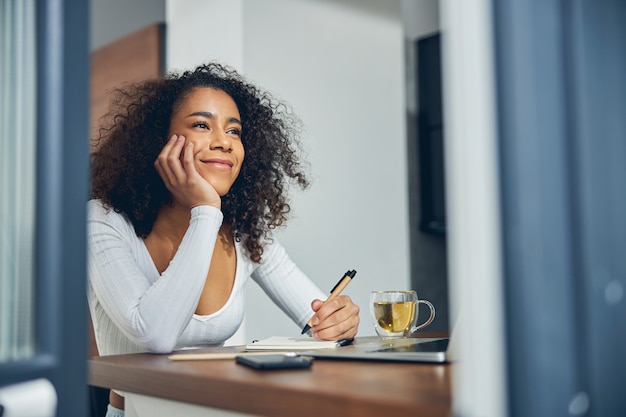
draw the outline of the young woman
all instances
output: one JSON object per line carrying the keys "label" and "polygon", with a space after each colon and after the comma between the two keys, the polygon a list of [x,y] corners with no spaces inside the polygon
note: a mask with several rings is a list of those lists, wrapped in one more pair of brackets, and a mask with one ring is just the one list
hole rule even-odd
{"label": "young woman", "polygon": [[[359,307],[347,296],[340,296],[321,307],[325,296],[291,260],[271,232],[284,223],[290,208],[287,202],[286,191],[290,181],[304,188],[309,184],[300,166],[296,136],[297,119],[284,106],[227,67],[211,63],[186,72],[169,74],[162,79],[131,85],[119,91],[108,127],[103,128],[94,146],[92,165],[92,199],[89,203],[89,305],[100,355],[140,352],[170,352],[175,349],[194,345],[221,344],[235,333],[241,324],[246,306],[244,288],[249,277],[255,280],[278,306],[301,328],[313,316],[312,337],[330,340],[354,338],[359,324]],[[112,391],[108,416],[123,416],[123,397]]]}

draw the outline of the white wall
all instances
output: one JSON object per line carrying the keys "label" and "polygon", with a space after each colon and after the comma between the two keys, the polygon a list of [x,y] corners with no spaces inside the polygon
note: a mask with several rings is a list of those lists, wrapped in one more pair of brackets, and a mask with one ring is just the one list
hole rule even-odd
{"label": "white wall", "polygon": [[243,21],[243,0],[166,0],[166,70],[186,70],[211,60],[216,60],[234,67],[239,71],[243,71],[243,58],[244,54],[243,45],[244,32]]}
{"label": "white wall", "polygon": [[90,50],[96,49],[153,23],[165,21],[165,0],[89,0],[90,4]]}
{"label": "white wall", "polygon": [[[324,291],[328,291],[346,270],[354,268],[358,271],[356,279],[346,291],[362,308],[360,335],[374,335],[368,316],[369,291],[376,289],[409,288],[409,273],[404,84],[404,44],[399,1],[371,1],[241,0],[237,1],[173,0],[167,1],[167,68],[189,67],[213,59],[232,64],[250,79],[292,105],[305,124],[304,143],[312,169],[313,185],[308,191],[293,194],[292,204],[294,217],[279,237],[295,261]],[[277,335],[297,335],[300,330],[276,308],[254,283],[250,284],[248,298],[249,305],[244,340]]]}
{"label": "white wall", "polygon": [[440,30],[439,5],[439,0],[401,0],[403,26],[406,38],[411,39],[415,39],[435,33]]}

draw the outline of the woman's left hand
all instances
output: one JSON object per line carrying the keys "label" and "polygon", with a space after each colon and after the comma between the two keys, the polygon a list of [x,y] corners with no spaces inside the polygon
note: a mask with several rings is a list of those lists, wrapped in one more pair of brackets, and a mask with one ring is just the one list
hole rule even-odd
{"label": "woman's left hand", "polygon": [[311,331],[314,337],[319,339],[330,340],[351,339],[355,337],[357,333],[360,320],[359,317],[359,307],[353,302],[349,296],[341,295],[329,301],[325,304],[320,300],[316,299],[310,304],[315,314],[312,319]]}

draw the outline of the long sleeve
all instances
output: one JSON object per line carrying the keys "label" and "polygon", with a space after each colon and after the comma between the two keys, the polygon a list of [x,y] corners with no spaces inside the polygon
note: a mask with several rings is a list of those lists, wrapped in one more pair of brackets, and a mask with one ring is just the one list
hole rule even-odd
{"label": "long sleeve", "polygon": [[221,212],[213,207],[203,206],[193,208],[188,229],[174,257],[165,271],[159,274],[142,239],[137,238],[131,224],[120,214],[102,207],[100,202],[90,201],[88,237],[89,248],[88,262],[90,285],[99,303],[115,325],[134,343],[152,352],[169,352],[173,350],[181,334],[192,318],[207,276],[216,239],[223,218]]}
{"label": "long sleeve", "polygon": [[319,289],[297,266],[289,257],[284,248],[275,239],[272,243],[266,246],[263,256],[263,263],[253,272],[252,277],[275,303],[284,312],[300,327],[304,326],[313,314],[310,304],[315,298],[324,300],[329,296]]}

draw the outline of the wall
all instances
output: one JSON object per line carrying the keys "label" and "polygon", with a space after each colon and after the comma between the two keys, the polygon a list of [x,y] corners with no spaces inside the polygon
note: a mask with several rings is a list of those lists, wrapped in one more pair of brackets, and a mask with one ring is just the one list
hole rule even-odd
{"label": "wall", "polygon": [[98,48],[155,22],[161,22],[165,21],[165,0],[90,0],[90,14],[91,18],[90,33],[90,49],[93,50]]}
{"label": "wall", "polygon": [[239,71],[243,71],[243,61],[244,57],[243,40],[248,31],[244,26],[243,16],[244,0],[213,0],[209,1],[195,0],[185,0],[171,1],[167,0],[166,5],[166,21],[167,27],[166,52],[167,56],[166,63],[168,70],[183,70],[190,69],[209,60],[216,60],[234,67]]}

